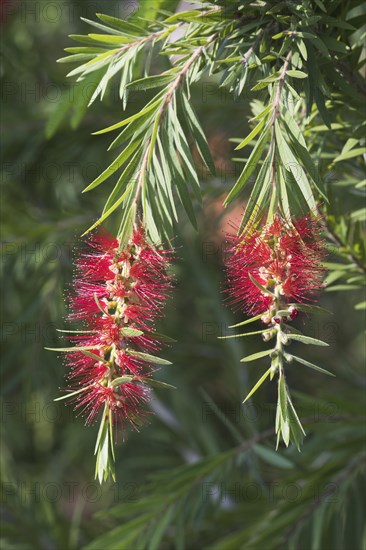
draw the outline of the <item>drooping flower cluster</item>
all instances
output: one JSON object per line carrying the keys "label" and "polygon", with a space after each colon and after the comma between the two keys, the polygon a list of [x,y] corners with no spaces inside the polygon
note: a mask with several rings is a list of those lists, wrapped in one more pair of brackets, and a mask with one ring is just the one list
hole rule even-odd
{"label": "drooping flower cluster", "polygon": [[262,319],[265,323],[279,322],[275,311],[289,309],[291,318],[295,318],[298,313],[297,308],[289,306],[290,302],[303,303],[311,299],[315,292],[321,288],[324,271],[321,262],[325,252],[324,244],[320,236],[320,222],[314,215],[307,215],[290,223],[277,214],[273,221],[258,229],[249,226],[242,236],[229,236],[226,259],[229,299],[236,310],[240,309],[251,315],[263,314]]}
{"label": "drooping flower cluster", "polygon": [[147,242],[143,227],[137,227],[128,242],[122,249],[118,240],[106,233],[92,235],[88,241],[89,249],[77,259],[73,285],[74,290],[70,297],[71,312],[68,318],[72,321],[83,321],[84,329],[69,338],[76,344],[76,350],[66,354],[69,369],[70,392],[79,391],[72,399],[76,409],[80,409],[88,424],[95,421],[105,403],[112,413],[113,422],[123,428],[127,422],[137,427],[145,413],[144,406],[149,398],[149,390],[144,383],[148,383],[155,361],[152,355],[162,347],[162,340],[154,333],[154,324],[161,312],[172,284],[167,270],[174,251],[157,249]]}

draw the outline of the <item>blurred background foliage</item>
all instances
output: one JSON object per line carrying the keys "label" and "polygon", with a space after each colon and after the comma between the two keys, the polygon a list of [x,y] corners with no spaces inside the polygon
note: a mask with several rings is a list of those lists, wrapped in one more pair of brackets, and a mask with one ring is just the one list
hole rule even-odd
{"label": "blurred background foliage", "polygon": [[[232,161],[234,146],[227,139],[247,135],[248,96],[236,100],[209,80],[194,87],[193,101],[208,136],[219,175],[213,179],[202,169],[204,208],[197,212],[201,232],[195,233],[182,213],[176,235],[179,259],[175,266],[177,285],[160,330],[178,340],[165,355],[174,365],[161,371],[160,378],[178,387],[175,391],[156,390],[149,424],[117,447],[117,484],[100,486],[91,481],[94,467],[93,451],[97,427],[86,429],[69,407],[53,402],[65,380],[61,359],[42,348],[59,343],[56,328],[63,328],[64,296],[72,277],[72,252],[82,232],[95,220],[107,191],[102,187],[84,196],[80,191],[103,170],[113,155],[107,152],[107,139],[90,133],[114,123],[121,107],[112,87],[102,105],[99,101],[85,114],[88,88],[71,89],[65,79],[66,67],[55,63],[70,43],[67,34],[86,32],[80,16],[93,19],[96,10],[123,18],[136,10],[134,1],[9,1],[1,3],[2,59],[2,152],[1,185],[2,251],[2,446],[2,549],[151,548],[242,548],[357,549],[365,546],[365,404],[363,313],[353,307],[360,302],[359,292],[336,291],[322,295],[321,304],[332,311],[334,315],[299,321],[307,324],[307,334],[330,342],[332,347],[311,349],[308,358],[337,374],[332,380],[297,366],[288,368],[288,377],[307,435],[301,455],[294,447],[274,453],[273,417],[275,402],[275,386],[268,384],[244,407],[240,402],[258,376],[251,366],[240,364],[240,357],[258,350],[256,340],[217,340],[236,319],[223,304],[222,260],[225,231],[240,218],[242,206],[223,212],[221,204],[239,169]],[[334,206],[333,227],[342,222],[342,204],[351,212],[360,208],[360,198],[332,172],[329,182]],[[167,2],[140,2],[139,15],[153,18],[155,6],[167,7]],[[145,99],[138,94],[130,100],[128,112],[134,113]],[[324,140],[331,134],[324,128]],[[111,219],[109,229],[116,230]]]}

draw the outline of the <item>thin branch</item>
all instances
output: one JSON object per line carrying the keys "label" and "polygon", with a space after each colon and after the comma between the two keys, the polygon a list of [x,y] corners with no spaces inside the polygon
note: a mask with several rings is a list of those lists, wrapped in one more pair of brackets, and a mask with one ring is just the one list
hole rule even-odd
{"label": "thin branch", "polygon": [[[275,123],[280,115],[281,97],[282,91],[284,86],[287,73],[289,66],[291,62],[292,54],[292,50],[290,50],[287,55],[278,81],[278,85],[276,93],[273,104],[273,110],[271,123],[272,129],[272,136],[271,147],[275,151],[277,147],[277,143],[275,131]],[[277,185],[276,174],[276,158],[274,154],[273,156],[271,171],[271,179],[272,189],[274,193]]]}
{"label": "thin branch", "polygon": [[[117,55],[130,49],[133,47],[138,46],[145,43],[155,39],[167,32],[167,31],[166,27],[160,31],[152,33],[140,39],[135,40],[125,45],[118,49],[118,52],[114,55]],[[183,24],[181,21],[174,26],[174,30]]]}
{"label": "thin branch", "polygon": [[[217,38],[218,34],[217,32],[207,39],[206,44],[197,48],[190,58],[186,62],[168,89],[163,103],[156,115],[160,124],[163,121],[166,110],[170,103],[175,93],[186,77],[191,67],[194,63],[204,52],[209,44],[210,44]],[[146,144],[146,148],[138,175],[138,182],[134,202],[136,206],[138,204],[143,182],[144,176],[148,166],[148,162],[151,154],[152,141],[150,136]]]}
{"label": "thin branch", "polygon": [[292,50],[290,50],[287,55],[280,75],[278,81],[278,86],[275,97],[273,105],[274,108],[272,118],[271,125],[274,126],[275,122],[279,116],[280,113],[281,95],[285,82],[287,71],[289,70],[289,66],[291,62],[292,54]]}

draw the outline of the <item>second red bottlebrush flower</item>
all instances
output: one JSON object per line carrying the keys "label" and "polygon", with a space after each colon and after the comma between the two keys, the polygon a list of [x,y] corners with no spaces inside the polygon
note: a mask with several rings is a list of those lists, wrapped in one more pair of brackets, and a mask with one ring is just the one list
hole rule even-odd
{"label": "second red bottlebrush flower", "polygon": [[142,226],[135,228],[127,244],[121,247],[119,241],[107,233],[95,234],[88,238],[88,250],[83,252],[77,260],[73,285],[74,289],[69,298],[71,309],[69,320],[83,322],[83,329],[69,337],[76,347],[66,349],[66,360],[69,367],[69,391],[72,402],[86,418],[86,423],[94,423],[103,407],[107,407],[114,424],[124,428],[128,423],[137,428],[146,413],[144,406],[149,399],[149,380],[155,364],[167,364],[168,362],[152,355],[162,347],[162,339],[155,333],[154,324],[161,313],[172,284],[168,269],[173,253],[172,249],[164,250],[155,248],[147,240]]}
{"label": "second red bottlebrush flower", "polygon": [[[308,215],[290,223],[277,214],[273,221],[260,228],[248,227],[242,235],[229,237],[227,260],[228,294],[231,302],[235,309],[242,309],[248,313],[254,315],[263,314],[262,318],[265,323],[276,322],[275,311],[278,307],[278,298],[281,303],[281,308],[286,309],[289,303],[294,302],[302,303],[312,299],[315,291],[321,288],[324,271],[321,262],[325,252],[324,244],[320,236],[321,232],[319,220],[316,216]],[[292,307],[291,314],[292,318],[297,315],[297,311]]]}

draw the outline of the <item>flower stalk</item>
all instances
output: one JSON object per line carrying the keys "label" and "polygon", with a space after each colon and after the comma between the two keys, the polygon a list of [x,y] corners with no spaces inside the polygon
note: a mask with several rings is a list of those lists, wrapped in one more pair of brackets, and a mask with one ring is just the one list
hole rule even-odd
{"label": "flower stalk", "polygon": [[264,330],[235,335],[227,337],[250,336],[261,332],[264,342],[275,341],[272,349],[243,358],[242,362],[249,362],[267,356],[271,357],[271,366],[257,383],[248,395],[245,401],[257,390],[268,376],[272,380],[276,374],[278,378],[278,396],[276,416],[277,447],[281,438],[287,446],[293,440],[299,449],[305,433],[291,401],[285,378],[285,364],[295,360],[312,368],[331,374],[318,367],[286,352],[284,348],[294,340],[317,345],[328,345],[322,341],[307,337],[298,330],[291,327],[291,323],[302,310],[310,311],[314,308],[305,302],[314,300],[314,293],[321,288],[324,271],[321,261],[325,253],[325,247],[321,236],[319,219],[311,214],[290,222],[277,213],[272,220],[267,222],[261,229],[249,228],[241,235],[229,237],[229,253],[227,257],[228,290],[229,298],[235,309],[243,310],[255,316],[239,325],[260,320],[268,328]]}
{"label": "flower stalk", "polygon": [[168,269],[173,253],[172,249],[165,250],[157,248],[147,242],[143,226],[137,225],[126,245],[121,247],[121,243],[106,232],[89,238],[89,249],[77,258],[73,292],[69,298],[71,310],[68,320],[82,322],[84,330],[70,332],[69,338],[74,346],[57,350],[64,352],[69,370],[69,384],[68,393],[59,399],[69,398],[75,409],[86,418],[86,424],[93,424],[103,410],[95,451],[97,456],[96,475],[101,483],[111,476],[114,480],[114,445],[119,428],[124,436],[128,424],[138,430],[147,415],[145,407],[150,398],[150,386],[156,385],[169,386],[151,379],[157,365],[170,363],[154,354],[162,347],[164,338],[155,332],[155,322],[161,316],[163,307],[172,285]]}

